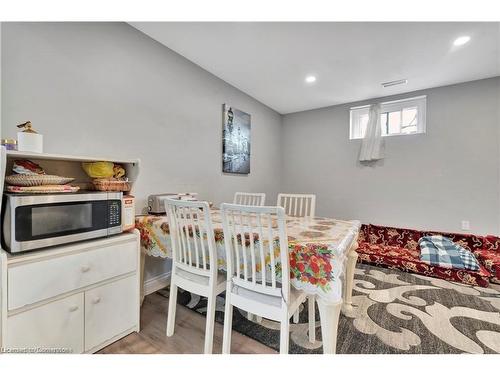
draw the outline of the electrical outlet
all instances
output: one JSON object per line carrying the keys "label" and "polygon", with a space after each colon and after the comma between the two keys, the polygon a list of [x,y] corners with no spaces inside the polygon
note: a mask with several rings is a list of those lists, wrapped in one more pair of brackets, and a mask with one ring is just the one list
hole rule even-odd
{"label": "electrical outlet", "polygon": [[461,229],[465,231],[469,231],[470,229],[470,222],[467,220],[463,220],[461,223]]}

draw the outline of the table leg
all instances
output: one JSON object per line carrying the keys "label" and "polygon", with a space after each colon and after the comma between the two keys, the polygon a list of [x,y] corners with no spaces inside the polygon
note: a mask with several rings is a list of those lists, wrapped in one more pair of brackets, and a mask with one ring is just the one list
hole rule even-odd
{"label": "table leg", "polygon": [[140,302],[141,306],[142,306],[144,299],[144,276],[145,258],[146,254],[145,253],[141,251],[140,262]]}
{"label": "table leg", "polygon": [[313,295],[309,295],[308,298],[308,326],[309,324],[308,332],[309,342],[311,343],[315,343],[316,338],[315,333],[316,328],[315,311],[315,296]]}
{"label": "table leg", "polygon": [[358,248],[358,244],[357,239],[355,239],[349,250],[347,255],[346,268],[344,288],[343,293],[344,291],[344,299],[343,310],[352,310],[352,292],[354,276],[355,269],[358,257],[356,250]]}
{"label": "table leg", "polygon": [[321,325],[321,329],[323,345],[323,354],[335,354],[336,352],[337,335],[339,319],[342,304],[342,300],[336,303],[325,302],[321,297],[317,298],[317,303],[320,315]]}

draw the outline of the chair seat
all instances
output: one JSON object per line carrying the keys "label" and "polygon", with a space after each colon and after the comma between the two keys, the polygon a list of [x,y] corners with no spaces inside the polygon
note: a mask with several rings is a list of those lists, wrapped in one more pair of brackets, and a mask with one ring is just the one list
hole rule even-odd
{"label": "chair seat", "polygon": [[[233,285],[231,299],[235,306],[239,307],[251,313],[273,320],[280,320],[282,308],[282,303],[285,302],[282,296],[275,296],[258,292],[253,290],[248,289],[241,286]],[[307,298],[307,294],[303,291],[298,290],[291,286],[289,295],[288,308],[289,316],[290,318],[299,307]]]}
{"label": "chair seat", "polygon": [[[232,293],[245,298],[251,299],[257,302],[272,306],[281,307],[283,299],[281,296],[274,296],[265,294],[250,290],[240,286],[233,285]],[[295,305],[295,302],[300,299],[304,299],[305,293],[294,288],[291,288],[290,293],[290,305]]]}
{"label": "chair seat", "polygon": [[[207,297],[210,293],[209,282],[209,277],[190,272],[179,268],[175,269],[176,284],[183,289],[196,294]],[[218,272],[217,277],[215,289],[216,294],[219,294],[225,290],[226,284],[226,274],[222,272]]]}
{"label": "chair seat", "polygon": [[[176,275],[183,278],[199,284],[208,286],[209,284],[209,278],[210,277],[197,274],[178,268],[176,270]],[[217,275],[217,284],[225,283],[226,281],[226,273],[219,271]]]}

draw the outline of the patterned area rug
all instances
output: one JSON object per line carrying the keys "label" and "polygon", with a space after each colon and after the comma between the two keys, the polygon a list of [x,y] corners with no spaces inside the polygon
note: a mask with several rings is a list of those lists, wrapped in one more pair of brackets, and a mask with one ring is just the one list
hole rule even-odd
{"label": "patterned area rug", "polygon": [[[341,314],[338,334],[337,353],[351,354],[416,354],[420,353],[433,354],[466,353],[500,353],[500,291],[461,284],[399,271],[358,264],[355,275],[352,311]],[[248,320],[245,312],[234,308],[233,329],[272,348],[279,350],[279,323],[263,319],[261,324]],[[290,353],[322,353],[321,332],[318,312],[316,310],[316,342],[312,344],[308,342],[307,304],[301,311],[299,324],[291,324]],[[177,302],[199,313],[206,314],[206,299],[181,290]],[[223,324],[224,314],[224,296],[218,296],[216,320]],[[168,288],[157,292],[168,297]]]}

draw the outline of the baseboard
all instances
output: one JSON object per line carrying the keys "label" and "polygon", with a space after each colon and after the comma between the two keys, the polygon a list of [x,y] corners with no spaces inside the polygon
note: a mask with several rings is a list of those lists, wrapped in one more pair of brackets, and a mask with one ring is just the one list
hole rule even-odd
{"label": "baseboard", "polygon": [[171,273],[170,271],[154,277],[144,282],[144,295],[148,295],[153,293],[160,289],[164,288],[170,284],[170,277]]}

